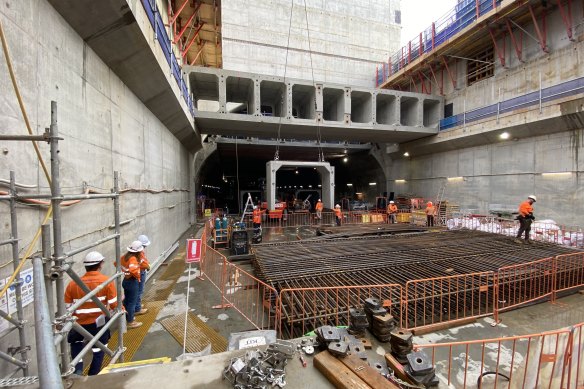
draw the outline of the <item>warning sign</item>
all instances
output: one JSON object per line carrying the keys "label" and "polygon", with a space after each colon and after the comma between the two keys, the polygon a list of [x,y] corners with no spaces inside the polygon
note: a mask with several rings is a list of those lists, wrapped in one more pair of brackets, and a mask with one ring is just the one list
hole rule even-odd
{"label": "warning sign", "polygon": [[187,263],[193,263],[200,262],[201,258],[202,239],[187,239],[186,262]]}

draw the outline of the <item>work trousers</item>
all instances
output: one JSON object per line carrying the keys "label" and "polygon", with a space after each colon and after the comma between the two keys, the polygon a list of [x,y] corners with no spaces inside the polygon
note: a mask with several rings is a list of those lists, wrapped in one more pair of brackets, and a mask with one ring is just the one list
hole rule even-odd
{"label": "work trousers", "polygon": [[320,210],[316,210],[316,215],[317,219],[320,219],[318,220],[322,219],[322,211]]}
{"label": "work trousers", "polygon": [[126,310],[126,319],[128,323],[133,322],[134,320],[139,288],[139,282],[136,278],[132,278],[124,279],[122,286],[124,290],[124,295],[123,304]]}
{"label": "work trousers", "polygon": [[396,222],[396,215],[395,213],[391,213],[389,214],[388,215],[388,223],[395,224]]}
{"label": "work trousers", "polygon": [[135,308],[135,312],[137,312],[141,311],[142,307],[142,297],[146,280],[146,270],[141,270],[140,273],[140,279],[138,289],[138,295],[136,304]]}
{"label": "work trousers", "polygon": [[[68,341],[70,343],[71,355],[73,360],[84,348],[87,342],[84,337],[73,329],[69,332]],[[87,375],[97,375],[101,369],[104,356],[104,352],[97,347],[92,347],[93,355],[89,370]],[[96,335],[102,327],[97,327],[95,323],[92,324],[80,325],[86,330],[93,335]],[[102,344],[107,345],[111,335],[109,329],[98,339]],[[82,359],[75,367],[75,374],[82,375],[84,369]]]}
{"label": "work trousers", "polygon": [[337,226],[341,226],[341,217],[336,216],[336,224]]}
{"label": "work trousers", "polygon": [[432,215],[427,215],[427,226],[434,226],[434,216]]}
{"label": "work trousers", "polygon": [[525,240],[529,240],[530,236],[530,232],[531,228],[532,220],[531,218],[526,218],[522,216],[519,216],[518,218],[520,225],[517,235],[517,238],[521,238],[524,232],[525,234]]}

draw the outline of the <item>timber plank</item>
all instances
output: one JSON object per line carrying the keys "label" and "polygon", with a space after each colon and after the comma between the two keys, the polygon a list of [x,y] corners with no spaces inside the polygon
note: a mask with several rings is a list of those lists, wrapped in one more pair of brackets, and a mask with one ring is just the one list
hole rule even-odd
{"label": "timber plank", "polygon": [[316,355],[314,359],[314,365],[337,389],[372,389],[372,387],[368,385],[355,374],[338,359],[332,355],[327,351],[323,351]]}

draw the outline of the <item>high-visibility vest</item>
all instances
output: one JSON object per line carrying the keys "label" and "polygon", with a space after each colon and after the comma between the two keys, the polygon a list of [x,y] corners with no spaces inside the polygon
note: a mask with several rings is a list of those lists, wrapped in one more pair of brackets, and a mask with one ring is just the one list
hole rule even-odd
{"label": "high-visibility vest", "polygon": [[394,204],[389,204],[387,208],[387,213],[397,213],[398,209],[396,205]]}
{"label": "high-visibility vest", "polygon": [[533,213],[533,208],[528,199],[527,201],[522,202],[519,207],[519,214],[524,217],[532,213]]}
{"label": "high-visibility vest", "polygon": [[[78,318],[77,322],[82,325],[93,324],[96,320],[103,312],[92,300],[88,300],[77,309],[73,314]],[[115,309],[117,306],[117,295],[114,282],[112,281],[95,295],[104,305],[110,309]],[[65,291],[64,298],[65,303],[69,305],[73,304],[87,294],[72,280],[67,286]],[[90,290],[94,289],[109,278],[98,271],[91,271],[84,274],[81,279]]]}
{"label": "high-visibility vest", "polygon": [[255,209],[253,212],[253,223],[258,224],[262,223],[261,222],[261,211],[259,209]]}
{"label": "high-visibility vest", "polygon": [[140,269],[141,271],[145,271],[150,269],[149,261],[148,260],[146,256],[144,251],[143,251],[139,253],[139,258],[138,258]]}
{"label": "high-visibility vest", "polygon": [[319,201],[320,202],[317,202],[315,209],[318,211],[322,211],[323,209],[323,203]]}
{"label": "high-visibility vest", "polygon": [[137,253],[133,253],[130,255],[123,255],[120,260],[121,264],[121,269],[124,273],[125,279],[135,278],[140,282],[140,267],[138,258],[139,254]]}
{"label": "high-visibility vest", "polygon": [[342,216],[342,212],[340,208],[335,208],[335,215],[337,218],[341,218]]}

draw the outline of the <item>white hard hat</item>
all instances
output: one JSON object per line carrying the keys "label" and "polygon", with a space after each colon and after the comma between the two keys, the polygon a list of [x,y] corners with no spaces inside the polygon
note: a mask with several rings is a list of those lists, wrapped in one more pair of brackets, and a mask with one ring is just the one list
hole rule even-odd
{"label": "white hard hat", "polygon": [[92,266],[97,264],[101,262],[105,259],[103,255],[100,253],[96,251],[92,251],[87,254],[83,262],[85,266]]}
{"label": "white hard hat", "polygon": [[337,204],[336,203],[335,208],[340,208],[340,206],[341,205]]}
{"label": "white hard hat", "polygon": [[149,239],[146,235],[140,235],[137,240],[141,242],[143,247],[146,247],[150,245],[151,243]]}
{"label": "white hard hat", "polygon": [[143,251],[144,248],[143,247],[142,243],[138,240],[133,242],[132,242],[130,246],[126,249],[130,252],[134,252],[134,253]]}
{"label": "white hard hat", "polygon": [[535,195],[530,195],[529,194],[528,199],[532,199],[535,203],[537,200]]}
{"label": "white hard hat", "polygon": [[259,207],[255,206],[253,208],[254,210],[258,208]]}
{"label": "white hard hat", "polygon": [[318,199],[319,203],[321,200],[322,199]]}
{"label": "white hard hat", "polygon": [[394,201],[391,201],[388,203],[393,204],[394,204]]}

